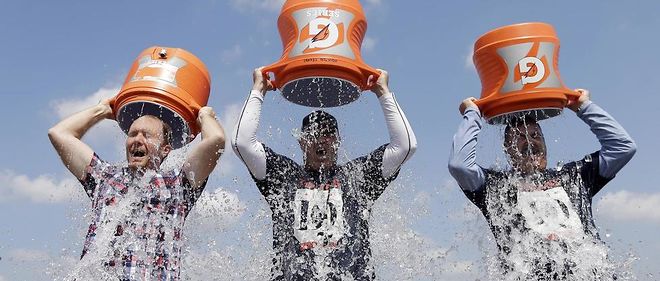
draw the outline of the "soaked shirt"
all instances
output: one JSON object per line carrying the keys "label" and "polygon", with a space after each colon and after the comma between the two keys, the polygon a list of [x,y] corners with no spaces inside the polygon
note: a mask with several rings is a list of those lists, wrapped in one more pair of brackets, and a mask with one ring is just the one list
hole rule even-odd
{"label": "soaked shirt", "polygon": [[273,247],[275,251],[271,280],[375,280],[375,275],[370,251],[368,221],[373,203],[397,176],[398,172],[389,178],[382,177],[383,146],[368,155],[349,162],[323,174],[307,170],[289,158],[275,153],[264,145],[267,161],[266,178],[262,180],[255,179],[256,184],[272,210],[273,230]]}
{"label": "soaked shirt", "polygon": [[590,101],[585,101],[575,115],[586,124],[601,144],[600,150],[574,162],[530,176],[516,175],[510,171],[499,171],[484,168],[477,164],[477,142],[483,123],[478,107],[468,107],[463,114],[463,119],[453,139],[449,160],[449,170],[467,197],[480,209],[487,221],[499,249],[498,254],[503,272],[508,280],[607,280],[612,278],[610,263],[606,259],[607,249],[600,239],[593,220],[592,199],[632,158],[636,150],[634,141],[617,121],[600,107]]}
{"label": "soaked shirt", "polygon": [[[481,210],[491,229],[500,252],[500,261],[505,273],[512,272],[527,274],[531,276],[545,276],[548,280],[563,279],[574,274],[579,263],[571,257],[584,254],[586,249],[600,256],[599,264],[605,264],[606,249],[600,240],[593,218],[592,209],[592,198],[611,180],[598,175],[598,151],[579,161],[566,164],[559,168],[546,170],[535,177],[520,177],[512,173],[485,169],[486,180],[483,188],[472,191],[463,189],[466,196]],[[590,248],[582,247],[582,244],[592,244]],[[578,249],[582,249],[580,253],[575,253]]]}
{"label": "soaked shirt", "polygon": [[139,177],[134,176],[127,167],[122,167],[109,164],[94,154],[92,161],[86,169],[86,177],[82,183],[92,202],[92,219],[86,237],[81,258],[81,264],[101,268],[98,279],[133,280],[179,280],[183,247],[182,234],[185,219],[205,186],[205,181],[199,189],[193,190],[185,174],[180,169],[166,172],[148,172]]}

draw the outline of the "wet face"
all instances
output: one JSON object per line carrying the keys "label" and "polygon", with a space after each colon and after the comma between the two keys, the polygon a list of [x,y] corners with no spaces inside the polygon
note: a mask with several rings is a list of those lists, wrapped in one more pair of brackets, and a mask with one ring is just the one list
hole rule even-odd
{"label": "wet face", "polygon": [[158,118],[151,116],[142,116],[134,121],[129,130],[126,142],[126,155],[129,168],[134,170],[139,169],[157,169],[161,163],[171,150],[171,146],[165,142],[163,122]]}
{"label": "wet face", "polygon": [[317,171],[326,168],[332,167],[336,164],[337,158],[337,153],[340,143],[338,134],[336,133],[315,134],[311,133],[303,133],[299,140],[300,145],[304,155],[305,166]]}
{"label": "wet face", "polygon": [[545,140],[539,124],[535,122],[523,122],[523,123],[510,126],[510,129],[505,132],[505,138],[504,142],[505,150],[511,162],[512,167],[517,171],[527,174],[533,173],[545,169],[547,165],[547,158]]}

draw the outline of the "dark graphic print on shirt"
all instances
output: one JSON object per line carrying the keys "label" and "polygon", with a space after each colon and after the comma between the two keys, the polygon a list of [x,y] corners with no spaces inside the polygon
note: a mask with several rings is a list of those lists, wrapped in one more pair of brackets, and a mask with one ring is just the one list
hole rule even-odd
{"label": "dark graphic print on shirt", "polygon": [[275,251],[271,280],[341,280],[346,277],[352,280],[373,280],[375,276],[370,260],[370,254],[368,221],[373,203],[382,193],[390,182],[396,178],[397,174],[387,179],[383,178],[381,166],[385,146],[381,146],[372,153],[349,162],[323,174],[307,170],[287,157],[275,153],[265,146],[267,165],[266,178],[262,180],[254,180],[273,212],[273,246]]}

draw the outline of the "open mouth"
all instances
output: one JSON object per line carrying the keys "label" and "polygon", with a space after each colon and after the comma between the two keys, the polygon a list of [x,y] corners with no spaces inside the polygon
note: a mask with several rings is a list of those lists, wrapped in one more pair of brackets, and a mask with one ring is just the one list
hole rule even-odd
{"label": "open mouth", "polygon": [[135,149],[135,150],[131,152],[131,156],[135,158],[140,158],[146,156],[146,151],[145,151],[141,149]]}
{"label": "open mouth", "polygon": [[317,148],[316,151],[317,156],[325,156],[327,152],[325,149],[321,148]]}

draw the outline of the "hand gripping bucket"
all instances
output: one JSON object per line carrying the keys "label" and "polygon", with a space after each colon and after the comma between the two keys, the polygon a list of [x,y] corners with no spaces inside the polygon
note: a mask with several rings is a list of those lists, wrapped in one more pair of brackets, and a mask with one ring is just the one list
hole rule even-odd
{"label": "hand gripping bucket", "polygon": [[183,49],[153,46],[143,51],[134,62],[119,93],[111,103],[116,120],[123,131],[127,133],[133,121],[144,115],[154,115],[172,127],[172,148],[179,148],[191,141],[200,130],[195,122],[199,109],[207,104],[210,91],[210,77],[205,65],[196,57]]}
{"label": "hand gripping bucket", "polygon": [[360,49],[368,25],[362,8],[358,0],[287,0],[284,4],[278,20],[278,26],[284,50],[280,60],[264,69],[264,73],[273,73],[275,78],[274,85],[279,88],[286,99],[297,104],[313,107],[333,107],[347,104],[359,98],[360,92],[367,89],[367,79],[371,75],[378,79],[379,72],[365,64],[362,60]]}
{"label": "hand gripping bucket", "polygon": [[476,102],[484,117],[492,124],[506,123],[509,118],[529,115],[539,120],[545,119],[558,115],[570,99],[576,98],[577,94],[572,90],[567,88],[561,81],[558,66],[558,59],[560,43],[554,29],[551,25],[543,23],[522,23],[502,27],[490,31],[479,38],[475,43],[473,59],[482,83],[481,98]]}

